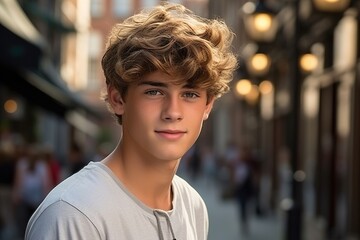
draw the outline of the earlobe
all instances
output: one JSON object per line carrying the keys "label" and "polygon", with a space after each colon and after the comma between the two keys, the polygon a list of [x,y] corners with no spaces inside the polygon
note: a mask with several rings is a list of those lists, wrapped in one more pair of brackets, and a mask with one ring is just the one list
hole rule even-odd
{"label": "earlobe", "polygon": [[117,114],[118,115],[122,115],[124,112],[124,103],[121,95],[117,89],[113,87],[108,87],[108,100],[110,105],[111,105],[113,112]]}
{"label": "earlobe", "polygon": [[203,117],[203,121],[207,120],[209,116],[209,113],[205,113]]}
{"label": "earlobe", "polygon": [[211,98],[207,104],[205,112],[203,116],[203,120],[207,120],[211,111],[212,110],[215,99],[213,97],[212,100]]}

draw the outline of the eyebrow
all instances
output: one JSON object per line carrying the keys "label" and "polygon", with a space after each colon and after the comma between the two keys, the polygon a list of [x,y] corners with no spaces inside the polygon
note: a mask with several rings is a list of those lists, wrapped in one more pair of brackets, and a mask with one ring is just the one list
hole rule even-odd
{"label": "eyebrow", "polygon": [[[139,83],[139,87],[141,85],[149,85],[157,87],[166,87],[164,88],[168,87],[168,84],[166,83],[154,81],[143,81]],[[181,87],[183,88],[187,88],[192,89],[196,88],[196,87],[192,85],[188,82],[186,84]]]}
{"label": "eyebrow", "polygon": [[157,87],[167,87],[168,85],[166,83],[153,81],[142,81],[137,85],[149,85]]}

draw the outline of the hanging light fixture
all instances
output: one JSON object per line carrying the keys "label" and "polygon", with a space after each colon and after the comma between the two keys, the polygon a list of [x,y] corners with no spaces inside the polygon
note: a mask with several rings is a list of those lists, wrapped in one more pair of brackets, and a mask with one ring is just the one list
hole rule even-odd
{"label": "hanging light fixture", "polygon": [[248,2],[243,5],[242,10],[245,14],[244,20],[245,22],[245,27],[250,37],[256,41],[261,42],[270,42],[274,40],[277,31],[278,25],[276,17],[274,11],[267,7],[263,0],[259,0],[255,5],[253,2]]}
{"label": "hanging light fixture", "polygon": [[314,5],[318,10],[326,12],[341,12],[345,10],[349,5],[350,4],[350,0],[313,0]]}

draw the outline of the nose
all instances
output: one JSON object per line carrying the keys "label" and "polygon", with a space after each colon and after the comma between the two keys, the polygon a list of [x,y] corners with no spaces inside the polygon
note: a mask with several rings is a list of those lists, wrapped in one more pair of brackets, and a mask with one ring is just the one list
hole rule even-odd
{"label": "nose", "polygon": [[169,96],[165,99],[163,107],[162,114],[161,118],[166,121],[178,121],[182,119],[183,119],[183,115],[181,103],[181,99],[179,97],[173,96]]}

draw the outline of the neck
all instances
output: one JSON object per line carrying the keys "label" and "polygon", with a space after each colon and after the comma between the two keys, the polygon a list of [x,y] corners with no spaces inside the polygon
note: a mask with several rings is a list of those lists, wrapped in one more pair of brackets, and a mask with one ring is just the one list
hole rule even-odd
{"label": "neck", "polygon": [[105,159],[103,161],[113,172],[131,193],[133,194],[141,201],[150,208],[166,210],[172,209],[172,193],[171,186],[172,180],[176,172],[180,159],[168,161],[153,159],[149,156],[145,156],[137,153],[135,154],[126,152],[120,143],[115,150]]}

